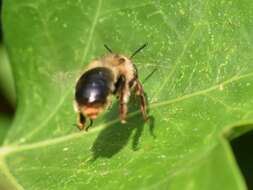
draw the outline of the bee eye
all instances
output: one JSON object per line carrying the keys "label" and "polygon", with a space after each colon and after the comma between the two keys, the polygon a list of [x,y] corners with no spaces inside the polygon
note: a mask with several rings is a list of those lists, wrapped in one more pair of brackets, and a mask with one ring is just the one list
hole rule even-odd
{"label": "bee eye", "polygon": [[119,61],[120,65],[121,64],[125,62],[125,58],[120,58]]}

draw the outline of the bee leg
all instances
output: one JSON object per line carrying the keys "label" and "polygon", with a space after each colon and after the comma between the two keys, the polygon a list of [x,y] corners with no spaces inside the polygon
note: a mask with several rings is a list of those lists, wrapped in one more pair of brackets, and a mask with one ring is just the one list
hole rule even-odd
{"label": "bee leg", "polygon": [[126,123],[127,108],[127,105],[124,103],[120,103],[120,119],[121,123]]}
{"label": "bee leg", "polygon": [[77,127],[78,127],[80,131],[84,129],[85,127],[86,119],[83,115],[82,113],[78,113]]}
{"label": "bee leg", "polygon": [[127,85],[126,84],[125,79],[122,75],[122,78],[119,90],[119,95],[120,109],[119,107],[120,111],[120,119],[121,123],[126,123],[127,109],[128,96],[128,92],[129,90]]}
{"label": "bee leg", "polygon": [[141,104],[141,106],[140,104],[142,114],[145,121],[149,120],[148,119],[146,108],[146,102],[145,95],[142,85],[139,80],[136,80],[136,84],[135,89],[136,95],[140,96]]}
{"label": "bee leg", "polygon": [[85,131],[88,131],[89,128],[92,127],[93,123],[93,120],[90,119],[90,122],[88,126],[86,128],[85,126]]}

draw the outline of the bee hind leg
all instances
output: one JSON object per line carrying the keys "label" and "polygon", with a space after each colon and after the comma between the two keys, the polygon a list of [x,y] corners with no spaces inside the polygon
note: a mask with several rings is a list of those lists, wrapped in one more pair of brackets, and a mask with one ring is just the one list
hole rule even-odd
{"label": "bee hind leg", "polygon": [[148,117],[146,109],[146,100],[144,91],[142,85],[139,80],[136,80],[135,92],[137,96],[138,95],[140,98],[140,105],[142,114],[145,121],[149,120],[148,119]]}
{"label": "bee hind leg", "polygon": [[88,131],[89,128],[92,127],[93,123],[93,120],[90,119],[90,122],[88,126],[86,128],[85,126],[85,131]]}
{"label": "bee hind leg", "polygon": [[78,127],[80,131],[84,129],[87,131],[86,127],[85,129],[86,120],[85,115],[84,117],[82,113],[78,113],[77,123],[77,127]]}

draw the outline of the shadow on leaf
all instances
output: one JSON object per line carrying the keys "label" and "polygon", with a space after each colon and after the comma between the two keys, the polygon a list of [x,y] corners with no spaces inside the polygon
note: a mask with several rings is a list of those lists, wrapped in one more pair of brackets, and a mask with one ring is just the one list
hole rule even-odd
{"label": "shadow on leaf", "polygon": [[[154,125],[155,121],[153,116],[149,116],[149,120],[145,123],[141,113],[135,115],[127,118],[127,124],[122,124],[119,122],[116,123],[103,129],[97,137],[93,145],[91,150],[93,155],[92,161],[95,161],[98,157],[110,158],[117,154],[120,150],[126,146],[131,138],[131,146],[134,151],[138,150],[140,140],[145,124],[149,125],[149,129],[152,136],[155,137],[154,132]],[[113,106],[110,111],[107,115],[107,121],[111,121],[116,118],[114,117],[119,115],[118,110],[118,101]],[[129,113],[139,111],[139,105],[134,105],[133,107],[130,102],[129,106],[134,108],[129,110]],[[149,110],[148,111],[149,114]]]}

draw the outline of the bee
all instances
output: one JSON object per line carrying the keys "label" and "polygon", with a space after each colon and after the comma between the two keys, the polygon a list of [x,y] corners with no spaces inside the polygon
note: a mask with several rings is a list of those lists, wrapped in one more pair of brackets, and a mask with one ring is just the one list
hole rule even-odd
{"label": "bee", "polygon": [[[84,72],[78,80],[75,87],[75,102],[74,106],[76,111],[78,115],[77,123],[77,127],[81,130],[85,129],[87,131],[99,114],[103,112],[111,103],[111,96],[117,96],[119,103],[119,115],[121,123],[126,123],[127,112],[128,110],[127,104],[128,104],[131,92],[140,97],[140,109],[142,113],[145,122],[148,118],[146,110],[146,102],[144,90],[142,85],[138,78],[138,74],[137,67],[133,63],[131,59],[139,52],[144,48],[145,48],[147,44],[145,44],[140,47],[129,57],[121,54],[115,53],[106,45],[103,46],[110,52],[107,55],[99,59],[94,60],[89,64]],[[86,128],[86,118],[89,118],[90,123]]]}

